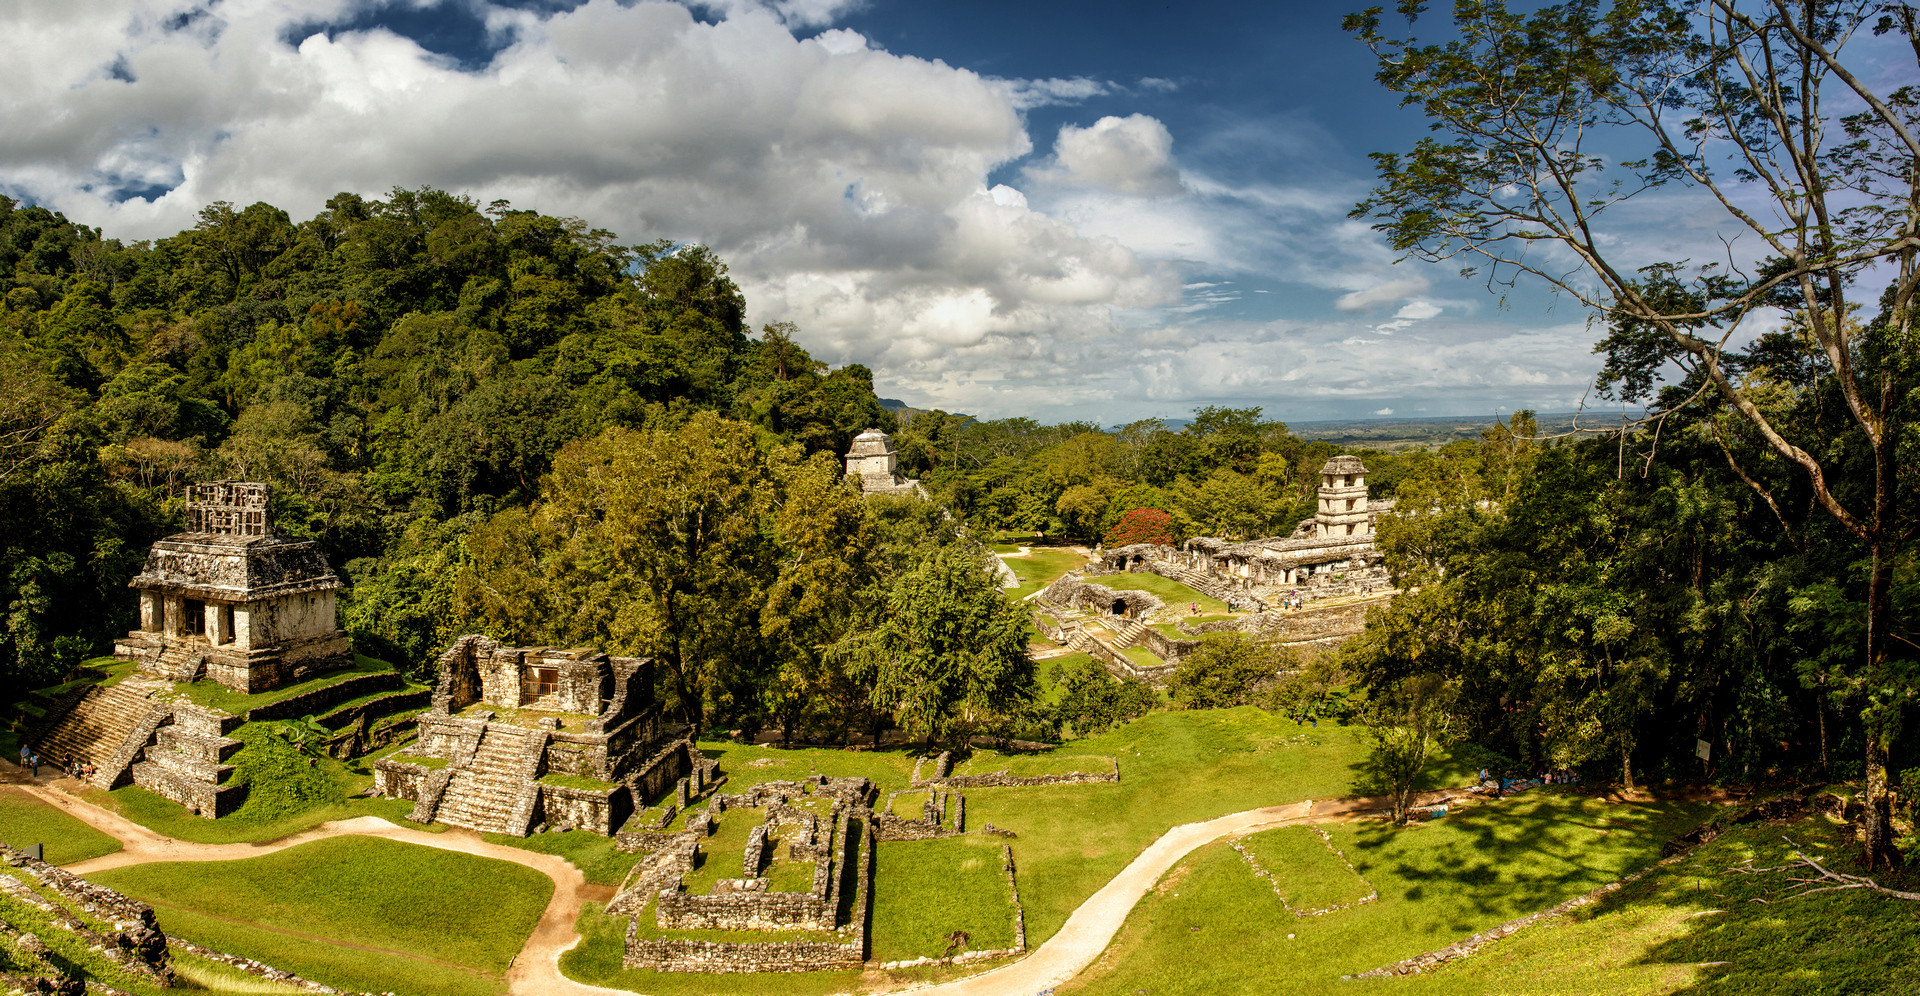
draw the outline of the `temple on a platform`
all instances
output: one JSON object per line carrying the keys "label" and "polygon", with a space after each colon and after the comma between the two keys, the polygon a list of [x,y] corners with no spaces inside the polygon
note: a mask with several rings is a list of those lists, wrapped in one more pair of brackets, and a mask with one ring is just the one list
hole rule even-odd
{"label": "temple on a platform", "polygon": [[185,531],[154,543],[143,571],[129,585],[140,592],[140,628],[115,642],[114,656],[135,661],[171,681],[190,682],[205,676],[246,694],[271,690],[352,663],[347,636],[336,624],[335,591],[342,586],[315,542],[277,536],[267,519],[269,488],[265,484],[224,481],[191,485],[187,494]]}
{"label": "temple on a platform", "polygon": [[686,777],[698,778],[709,767],[688,738],[689,727],[668,723],[654,694],[652,662],[642,659],[612,657],[596,651],[505,647],[478,635],[460,637],[440,658],[431,709],[418,715],[418,742],[375,763],[375,793],[414,801],[416,823],[440,822],[480,831],[525,836],[536,826],[576,828],[610,836],[636,811]]}

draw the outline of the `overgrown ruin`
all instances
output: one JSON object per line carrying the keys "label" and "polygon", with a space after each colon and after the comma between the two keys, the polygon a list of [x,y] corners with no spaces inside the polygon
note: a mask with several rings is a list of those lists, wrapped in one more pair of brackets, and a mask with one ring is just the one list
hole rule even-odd
{"label": "overgrown ruin", "polygon": [[646,659],[612,657],[592,649],[512,648],[478,635],[463,636],[439,657],[431,707],[418,716],[418,740],[406,749],[375,762],[375,792],[416,802],[412,819],[424,823],[436,821],[480,831],[526,836],[536,827],[577,828],[604,835],[615,834],[645,801],[659,796],[703,763],[688,737],[689,727],[667,722],[654,693],[653,665]]}
{"label": "overgrown ruin", "polygon": [[224,815],[242,802],[246,788],[233,783],[230,759],[243,745],[228,735],[250,718],[193,703],[177,687],[206,679],[246,694],[274,690],[351,664],[346,636],[335,624],[334,592],[342,586],[315,543],[278,536],[267,517],[271,490],[263,483],[220,481],[189,486],[186,498],[186,530],[154,543],[142,572],[129,583],[139,594],[141,628],[115,642],[114,656],[137,663],[134,672],[116,684],[84,685],[58,700],[26,738],[44,758],[104,790],[132,782],[210,818]]}

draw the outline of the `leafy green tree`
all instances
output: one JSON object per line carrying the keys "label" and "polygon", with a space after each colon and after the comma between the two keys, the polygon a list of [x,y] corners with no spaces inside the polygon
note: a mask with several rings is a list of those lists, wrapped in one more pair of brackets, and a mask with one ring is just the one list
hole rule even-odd
{"label": "leafy green tree", "polygon": [[1199,647],[1181,659],[1168,679],[1168,690],[1174,702],[1183,708],[1194,709],[1228,708],[1253,702],[1260,693],[1272,685],[1283,671],[1290,671],[1298,666],[1297,655],[1270,636],[1239,632],[1208,635]]}
{"label": "leafy green tree", "polygon": [[930,743],[949,736],[960,738],[989,720],[1021,709],[1035,697],[1035,666],[1027,646],[1026,614],[1006,600],[994,578],[981,567],[981,550],[951,547],[936,552],[916,567],[893,578],[886,595],[884,617],[874,629],[846,641],[849,672],[872,689],[872,702]]}
{"label": "leafy green tree", "polygon": [[1436,752],[1451,738],[1452,720],[1449,710],[1449,688],[1436,678],[1410,679],[1382,693],[1368,708],[1367,729],[1372,749],[1365,763],[1365,771],[1385,787],[1393,803],[1392,812],[1394,822],[1403,826],[1408,820],[1412,793]]}
{"label": "leafy green tree", "polygon": [[1094,736],[1143,716],[1157,705],[1157,699],[1151,688],[1138,680],[1116,678],[1096,661],[1082,657],[1063,667],[1056,680],[1061,690],[1061,696],[1053,711],[1056,723],[1070,727],[1077,737]]}
{"label": "leafy green tree", "polygon": [[815,709],[821,722],[846,729],[854,712],[866,706],[864,689],[840,668],[844,659],[831,650],[871,619],[885,565],[880,547],[880,530],[871,505],[845,477],[837,457],[822,452],[804,463],[777,471],[784,474],[783,498],[774,520],[781,551],[778,574],[769,588],[760,634],[773,643],[778,659],[778,679],[762,689],[790,741],[796,721],[808,709]]}
{"label": "leafy green tree", "polygon": [[708,728],[710,714],[741,668],[762,674],[769,665],[758,622],[774,553],[761,527],[773,499],[766,459],[756,446],[751,427],[702,411],[678,428],[637,431],[616,428],[562,449],[531,513],[504,512],[475,532],[458,594],[467,616],[491,633],[552,643],[595,644],[621,654],[650,657],[662,666],[680,711],[697,732]]}
{"label": "leafy green tree", "polygon": [[[1660,0],[1602,5],[1585,0],[1516,13],[1497,0],[1456,4],[1452,41],[1419,45],[1411,35],[1421,4],[1400,5],[1409,22],[1404,38],[1382,33],[1379,7],[1349,17],[1345,25],[1379,55],[1379,82],[1425,113],[1437,133],[1404,152],[1375,154],[1381,184],[1353,213],[1375,219],[1397,250],[1430,260],[1463,260],[1502,286],[1522,277],[1542,280],[1594,310],[1609,325],[1607,384],[1634,399],[1673,367],[1729,414],[1743,437],[1725,447],[1743,479],[1777,513],[1787,480],[1834,520],[1868,558],[1862,662],[1848,675],[1865,728],[1865,857],[1869,867],[1893,861],[1887,757],[1914,689],[1893,634],[1895,575],[1907,529],[1899,509],[1900,441],[1907,434],[1915,289],[1920,287],[1920,202],[1912,197],[1920,141],[1911,88],[1879,93],[1847,45],[1868,31],[1914,37],[1913,8],[1904,4],[1714,0],[1697,6]],[[1770,258],[1752,272],[1713,261],[1644,261],[1614,225],[1618,204],[1669,184],[1692,188],[1722,207],[1726,241],[1744,233]],[[1834,403],[1833,419],[1797,424],[1768,411],[1763,386],[1745,381],[1724,349],[1752,313],[1787,297],[1798,307],[1798,353]],[[1868,272],[1890,275],[1883,316],[1871,333],[1854,323],[1851,283]],[[1848,104],[1858,112],[1836,120],[1834,108]],[[1848,459],[1857,446],[1871,458]]]}

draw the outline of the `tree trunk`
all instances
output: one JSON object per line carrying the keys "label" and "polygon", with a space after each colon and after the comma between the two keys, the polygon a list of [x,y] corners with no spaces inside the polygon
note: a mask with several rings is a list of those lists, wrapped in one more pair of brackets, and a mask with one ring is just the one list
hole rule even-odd
{"label": "tree trunk", "polygon": [[1890,384],[1883,382],[1881,402],[1881,432],[1875,448],[1876,484],[1873,531],[1870,541],[1872,565],[1867,605],[1867,653],[1865,723],[1866,740],[1864,808],[1861,839],[1862,858],[1869,870],[1898,865],[1899,855],[1894,847],[1886,754],[1902,701],[1882,701],[1891,648],[1892,592],[1899,543],[1895,535],[1896,490],[1895,431],[1886,418],[1890,397]]}
{"label": "tree trunk", "polygon": [[1630,748],[1623,746],[1622,752],[1624,791],[1632,793],[1635,789],[1631,764]]}

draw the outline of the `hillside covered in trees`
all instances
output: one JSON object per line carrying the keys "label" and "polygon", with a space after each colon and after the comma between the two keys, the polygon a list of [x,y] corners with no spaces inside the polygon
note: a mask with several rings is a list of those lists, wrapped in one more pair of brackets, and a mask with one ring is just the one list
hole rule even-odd
{"label": "hillside covered in trees", "polygon": [[423,189],[374,200],[341,194],[318,216],[298,222],[268,204],[207,206],[196,229],[154,242],[123,244],[45,210],[0,198],[0,573],[0,671],[30,681],[50,680],[134,624],[126,585],[152,540],[178,527],[180,487],[193,479],[238,478],[275,484],[274,522],[286,534],[317,539],[353,587],[345,612],[360,648],[417,663],[452,623],[448,567],[462,561],[466,532],[503,509],[527,506],[560,446],[612,427],[677,427],[698,411],[718,412],[751,425],[765,448],[792,446],[794,458],[839,451],[866,426],[894,427],[862,366],[826,370],[776,326],[750,338],[742,295],[709,251],[665,242],[626,247],[583,223]]}

